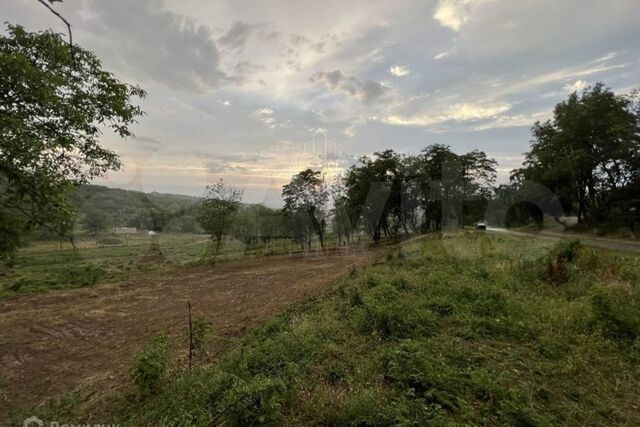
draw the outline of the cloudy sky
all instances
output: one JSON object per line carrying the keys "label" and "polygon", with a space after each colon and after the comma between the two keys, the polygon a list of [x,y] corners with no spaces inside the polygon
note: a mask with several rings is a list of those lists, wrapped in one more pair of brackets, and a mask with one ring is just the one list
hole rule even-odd
{"label": "cloudy sky", "polygon": [[[625,92],[640,87],[640,0],[514,0],[338,1],[68,0],[55,6],[73,25],[74,41],[97,54],[119,79],[141,85],[150,94],[142,105],[147,114],[135,129],[136,138],[124,142],[105,134],[104,143],[119,153],[126,167],[98,182],[121,188],[202,195],[206,184],[221,178],[245,190],[245,201],[278,205],[280,188],[294,173],[307,166],[323,167],[331,175],[363,155],[389,147],[403,153],[415,153],[431,143],[449,144],[457,153],[480,148],[500,162],[500,179],[505,182],[511,169],[518,166],[529,144],[531,123],[548,118],[554,105],[570,93],[601,80],[616,91]],[[21,24],[33,31],[51,27],[61,32],[66,29],[36,0],[2,0],[2,21]]]}

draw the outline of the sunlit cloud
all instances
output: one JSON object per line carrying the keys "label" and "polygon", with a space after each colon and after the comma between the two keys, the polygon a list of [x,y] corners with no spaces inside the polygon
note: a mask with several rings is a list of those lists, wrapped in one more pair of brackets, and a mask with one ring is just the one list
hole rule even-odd
{"label": "sunlit cloud", "polygon": [[410,70],[406,67],[401,65],[394,65],[389,68],[389,72],[393,75],[397,77],[400,77],[405,76],[410,74]]}
{"label": "sunlit cloud", "polygon": [[464,24],[471,19],[474,9],[481,4],[497,0],[439,0],[434,11],[433,18],[437,20],[441,25],[449,28],[455,31],[459,31]]}
{"label": "sunlit cloud", "polygon": [[459,122],[472,121],[491,118],[507,111],[512,107],[508,104],[488,105],[465,103],[460,104],[456,104],[446,108],[444,111],[426,115],[409,117],[396,115],[391,115],[382,119],[383,122],[392,125],[399,126],[426,127],[440,124],[448,122]]}

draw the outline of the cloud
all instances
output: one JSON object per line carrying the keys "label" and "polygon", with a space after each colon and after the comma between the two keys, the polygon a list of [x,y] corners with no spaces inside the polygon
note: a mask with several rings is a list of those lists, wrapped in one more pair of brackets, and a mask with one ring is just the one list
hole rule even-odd
{"label": "cloud", "polygon": [[317,72],[311,77],[312,82],[318,82],[323,83],[329,89],[333,91],[340,91],[358,100],[362,103],[366,105],[378,102],[383,102],[386,98],[389,88],[381,83],[376,81],[369,80],[363,81],[354,76],[346,76],[341,70],[336,70],[331,72]]}
{"label": "cloud", "polygon": [[441,60],[447,57],[451,54],[451,51],[444,51],[434,56],[434,59],[437,60]]}
{"label": "cloud", "polygon": [[406,67],[401,65],[394,65],[389,68],[389,72],[393,75],[397,77],[405,76],[409,74],[410,74],[410,70]]}
{"label": "cloud", "polygon": [[[568,67],[522,79],[508,85],[502,86],[499,92],[501,94],[511,94],[531,91],[538,87],[557,82],[561,82],[582,77],[585,77],[605,72],[629,67],[632,64],[628,63],[607,65],[600,62],[597,63],[578,66]],[[579,80],[572,84],[580,84],[584,80]]]}
{"label": "cloud", "polygon": [[440,0],[436,6],[434,11],[433,18],[440,22],[442,26],[452,29],[454,31],[460,31],[461,27],[472,17],[473,9],[479,5],[493,0]]}
{"label": "cloud", "polygon": [[507,115],[502,115],[492,118],[489,122],[473,127],[473,131],[483,131],[491,129],[497,129],[519,127],[531,127],[536,121],[544,121],[550,117],[551,113],[548,111],[527,114]]}
{"label": "cloud", "polygon": [[461,122],[482,120],[494,117],[509,110],[512,106],[506,103],[500,104],[489,104],[459,103],[451,106],[440,112],[418,116],[389,115],[381,120],[385,123],[397,126],[420,127],[426,127],[443,124],[449,122]]}
{"label": "cloud", "polygon": [[255,113],[259,120],[269,127],[271,128],[275,128],[277,120],[273,117],[274,113],[274,109],[267,107],[263,107],[255,111]]}
{"label": "cloud", "polygon": [[163,3],[158,0],[142,0],[133,2],[126,0],[101,1],[94,0],[89,3],[90,19],[85,24],[95,33],[104,36],[105,49],[112,49],[110,57],[119,59],[122,67],[139,78],[152,80],[174,88],[193,90],[198,90],[217,87],[226,80],[226,75],[219,69],[220,61],[218,49],[208,28],[197,25],[183,16],[165,9]]}
{"label": "cloud", "polygon": [[571,84],[567,84],[564,86],[564,90],[571,93],[581,91],[587,86],[587,82],[584,80],[578,80]]}
{"label": "cloud", "polygon": [[242,50],[244,47],[248,38],[255,27],[247,23],[241,22],[234,22],[229,29],[223,36],[218,39],[220,45],[230,49]]}
{"label": "cloud", "polygon": [[605,55],[601,57],[596,59],[594,62],[598,63],[601,62],[606,62],[610,60],[615,58],[618,54],[618,52],[610,52]]}

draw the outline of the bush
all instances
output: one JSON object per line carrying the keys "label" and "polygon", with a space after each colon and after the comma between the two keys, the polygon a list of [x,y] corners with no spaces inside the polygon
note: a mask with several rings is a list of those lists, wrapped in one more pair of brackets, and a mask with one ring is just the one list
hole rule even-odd
{"label": "bush", "polygon": [[161,386],[167,367],[167,361],[168,357],[167,350],[167,340],[166,336],[161,335],[152,340],[150,344],[137,356],[132,375],[133,380],[139,391],[143,396],[147,396],[157,393]]}
{"label": "bush", "polygon": [[368,302],[365,306],[359,321],[360,323],[359,328],[362,333],[375,333],[384,338],[400,339],[415,336],[427,336],[432,334],[436,326],[436,320],[434,314],[427,308],[408,302]]}
{"label": "bush", "polygon": [[106,274],[105,270],[92,264],[85,264],[69,268],[59,273],[56,278],[56,282],[69,286],[92,286],[98,283]]}
{"label": "bush", "polygon": [[608,286],[606,287],[599,287],[594,290],[591,296],[591,304],[595,320],[602,328],[605,333],[612,337],[632,340],[640,336],[640,291],[636,288],[624,288],[620,286]]}
{"label": "bush", "polygon": [[223,407],[222,411],[219,416],[223,416],[230,425],[252,426],[257,425],[277,425],[282,423],[282,405],[283,395],[286,390],[286,385],[279,379],[266,377],[260,373],[247,382],[239,380],[235,387],[227,392],[221,406]]}
{"label": "bush", "polygon": [[106,237],[101,239],[97,241],[97,245],[102,246],[110,246],[123,245],[124,242],[120,239],[116,237],[113,237],[109,236],[111,237]]}
{"label": "bush", "polygon": [[543,279],[548,282],[555,284],[562,284],[568,282],[569,278],[569,272],[568,265],[574,261],[580,248],[580,244],[579,240],[572,240],[568,241],[561,241],[555,246],[545,261],[545,269],[542,274]]}
{"label": "bush", "polygon": [[213,329],[211,323],[202,317],[196,317],[193,322],[192,327],[192,340],[193,350],[200,351],[204,349],[210,336]]}
{"label": "bush", "polygon": [[426,399],[430,403],[434,403],[454,412],[458,407],[457,395],[461,390],[462,383],[456,374],[454,367],[447,363],[438,356],[433,354],[427,353],[425,344],[411,340],[407,340],[388,352],[385,358],[385,378],[398,386]]}

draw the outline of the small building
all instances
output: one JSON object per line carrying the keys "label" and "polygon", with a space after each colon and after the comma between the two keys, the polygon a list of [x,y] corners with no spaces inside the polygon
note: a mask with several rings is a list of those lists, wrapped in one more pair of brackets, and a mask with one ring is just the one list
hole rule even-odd
{"label": "small building", "polygon": [[116,234],[133,234],[137,233],[137,228],[135,227],[117,227],[113,229],[113,233]]}

